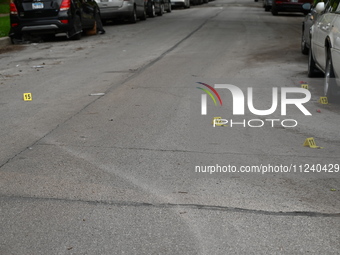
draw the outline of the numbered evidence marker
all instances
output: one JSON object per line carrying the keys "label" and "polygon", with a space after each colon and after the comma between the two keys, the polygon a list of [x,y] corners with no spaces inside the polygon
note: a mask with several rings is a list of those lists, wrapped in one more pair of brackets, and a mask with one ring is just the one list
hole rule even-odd
{"label": "numbered evidence marker", "polygon": [[226,125],[222,122],[222,118],[220,117],[214,117],[212,123],[214,126],[228,126]]}
{"label": "numbered evidence marker", "polygon": [[32,94],[30,93],[24,93],[23,96],[23,100],[26,101],[32,101]]}
{"label": "numbered evidence marker", "polygon": [[300,85],[302,86],[300,87],[308,90],[309,89],[308,85],[309,84],[303,83]]}
{"label": "numbered evidence marker", "polygon": [[320,97],[318,101],[319,103],[324,104],[328,104],[328,98],[326,97]]}
{"label": "numbered evidence marker", "polygon": [[317,146],[313,137],[309,137],[311,138],[307,138],[304,143],[303,146],[309,147],[312,148],[323,149],[324,147]]}

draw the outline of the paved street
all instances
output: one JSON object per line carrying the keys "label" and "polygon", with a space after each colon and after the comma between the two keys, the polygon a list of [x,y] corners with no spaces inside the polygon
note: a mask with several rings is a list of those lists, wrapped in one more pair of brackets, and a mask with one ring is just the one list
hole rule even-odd
{"label": "paved street", "polygon": [[[177,9],[160,17],[149,18],[136,24],[107,24],[105,35],[85,36],[79,41],[70,41],[63,37],[52,41],[11,46],[8,51],[0,54],[0,142],[0,254],[202,254],[340,254],[340,134],[340,104],[323,105],[317,102],[323,91],[321,79],[307,79],[307,57],[300,53],[301,23],[304,15],[296,14],[273,16],[262,8],[262,3],[248,0],[216,0],[206,4],[185,9]],[[307,117],[295,105],[287,105],[287,115],[281,114],[281,96],[276,111],[268,116],[257,116],[248,109],[247,88],[252,87],[255,109],[269,109],[272,104],[272,88],[300,88],[300,81],[308,83],[312,98],[303,105],[312,115]],[[240,88],[245,96],[245,115],[233,115],[233,97],[227,89],[216,89],[224,103],[215,105],[208,94],[207,99],[207,115],[201,115],[201,96],[207,88],[198,82],[209,84],[232,84]],[[213,127],[212,120],[218,116],[229,121],[227,126]],[[313,149],[302,145],[311,136],[322,149]],[[224,166],[235,171],[211,172],[211,167]],[[33,101],[23,101],[23,93],[32,93]],[[251,127],[263,120],[263,127]],[[250,172],[250,168],[263,170],[259,172]],[[280,171],[265,172],[266,168]],[[301,94],[288,97],[301,98]],[[266,119],[276,119],[275,124]],[[296,127],[286,127],[296,122]]]}

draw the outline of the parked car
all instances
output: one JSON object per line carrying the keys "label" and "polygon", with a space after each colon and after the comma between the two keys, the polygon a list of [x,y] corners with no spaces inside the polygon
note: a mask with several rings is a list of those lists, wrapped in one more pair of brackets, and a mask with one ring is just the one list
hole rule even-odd
{"label": "parked car", "polygon": [[301,6],[305,3],[313,3],[313,0],[273,0],[272,3],[271,12],[273,16],[278,15],[279,12],[301,12],[306,15],[309,13]]}
{"label": "parked car", "polygon": [[179,7],[190,8],[190,0],[171,0],[171,4],[174,8],[175,5],[175,7]]}
{"label": "parked car", "polygon": [[201,5],[201,4],[209,2],[206,0],[190,0],[190,4],[193,5]]}
{"label": "parked car", "polygon": [[171,12],[172,10],[171,5],[171,1],[169,0],[147,0],[146,8],[147,12],[147,15],[150,17],[155,17],[156,15],[161,16],[162,16],[165,11],[167,12]]}
{"label": "parked car", "polygon": [[119,19],[123,20],[127,20],[132,23],[136,23],[138,19],[142,20],[146,20],[147,16],[146,11],[146,0],[95,0],[100,8],[101,16],[103,21]]}
{"label": "parked car", "polygon": [[339,99],[340,91],[339,83],[340,69],[340,9],[339,0],[331,0],[326,3],[321,2],[316,5],[315,10],[319,15],[311,28],[310,35],[310,45],[308,67],[308,76],[313,77],[317,76],[319,71],[325,74],[324,83],[324,95],[328,97],[328,101],[333,102]]}
{"label": "parked car", "polygon": [[310,30],[315,20],[317,20],[318,13],[317,13],[313,7],[315,7],[320,0],[315,0],[313,4],[314,5],[312,5],[308,3],[304,4],[303,7],[306,11],[310,11],[309,12],[305,17],[303,22],[302,23],[302,27],[301,46],[301,50],[302,54],[307,55],[308,55],[309,50],[310,46]]}
{"label": "parked car", "polygon": [[96,33],[98,29],[104,32],[101,21],[100,15],[100,11],[97,4],[94,0],[80,1],[82,0],[12,0],[10,3],[10,21],[11,27],[9,35],[13,43],[20,40],[24,37],[30,37],[40,35],[54,35],[58,33],[66,33],[67,37],[74,39],[80,39],[82,31],[86,30],[90,30],[94,33]]}
{"label": "parked car", "polygon": [[263,3],[263,7],[267,13],[268,12],[271,10],[272,6],[272,0],[264,0]]}

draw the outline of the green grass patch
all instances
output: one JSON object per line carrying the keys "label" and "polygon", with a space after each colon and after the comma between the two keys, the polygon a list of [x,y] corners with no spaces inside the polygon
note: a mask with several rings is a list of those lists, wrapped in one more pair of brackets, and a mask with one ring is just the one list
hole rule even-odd
{"label": "green grass patch", "polygon": [[3,14],[8,14],[10,9],[9,6],[9,4],[5,3],[7,4],[0,4],[0,13]]}
{"label": "green grass patch", "polygon": [[9,16],[5,16],[7,17],[0,17],[0,37],[4,37],[9,35],[8,34],[10,29],[10,21]]}

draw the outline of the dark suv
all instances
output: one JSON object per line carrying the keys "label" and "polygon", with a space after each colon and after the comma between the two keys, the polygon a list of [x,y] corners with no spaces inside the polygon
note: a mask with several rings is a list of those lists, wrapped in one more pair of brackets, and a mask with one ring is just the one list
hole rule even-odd
{"label": "dark suv", "polygon": [[309,13],[301,6],[305,3],[309,3],[312,4],[313,2],[313,0],[273,0],[271,9],[272,15],[278,15],[278,12],[301,12],[306,15]]}
{"label": "dark suv", "polygon": [[101,22],[99,9],[96,2],[93,0],[12,0],[10,3],[10,19],[11,27],[9,35],[11,38],[13,43],[17,40],[21,40],[24,35],[24,37],[38,35],[54,35],[58,33],[66,33],[68,38],[76,39],[80,39],[82,31],[91,30],[92,33],[97,33],[97,30],[104,32]]}

